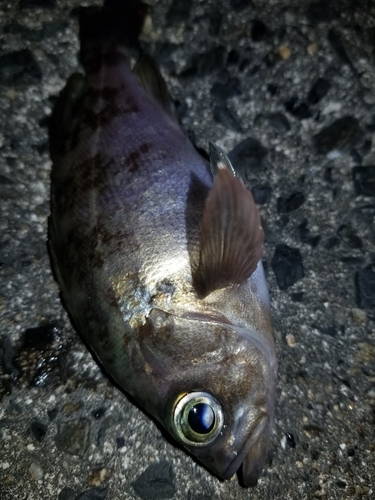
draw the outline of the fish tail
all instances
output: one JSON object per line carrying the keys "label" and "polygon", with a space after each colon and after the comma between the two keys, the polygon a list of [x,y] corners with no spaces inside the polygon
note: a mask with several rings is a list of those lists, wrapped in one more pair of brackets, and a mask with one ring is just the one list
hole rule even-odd
{"label": "fish tail", "polygon": [[121,47],[130,48],[136,47],[148,10],[148,5],[138,0],[105,0],[102,7],[95,6],[85,7],[81,7],[78,12],[79,20],[80,54],[80,59],[86,70],[95,70],[101,63],[103,53],[112,51]]}

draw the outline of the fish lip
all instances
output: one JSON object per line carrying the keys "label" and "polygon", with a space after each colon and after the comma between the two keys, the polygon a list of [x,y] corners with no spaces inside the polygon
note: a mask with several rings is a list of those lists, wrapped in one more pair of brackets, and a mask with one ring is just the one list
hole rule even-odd
{"label": "fish lip", "polygon": [[256,427],[252,432],[246,441],[241,451],[232,461],[224,473],[221,475],[223,479],[230,479],[240,468],[245,461],[250,449],[256,442],[268,423],[269,417],[268,413],[262,412],[261,420]]}
{"label": "fish lip", "polygon": [[227,480],[231,478],[239,469],[243,463],[248,453],[250,446],[249,447],[246,442],[246,444],[240,454],[239,454],[233,459],[231,463],[226,470],[221,476],[222,476],[222,478]]}

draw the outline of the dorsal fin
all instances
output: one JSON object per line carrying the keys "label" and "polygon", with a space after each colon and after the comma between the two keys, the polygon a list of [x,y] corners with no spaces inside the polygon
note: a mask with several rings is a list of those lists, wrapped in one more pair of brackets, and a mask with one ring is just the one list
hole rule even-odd
{"label": "dorsal fin", "polygon": [[203,298],[215,290],[232,285],[241,283],[251,276],[263,254],[264,233],[261,225],[259,213],[251,193],[235,174],[229,160],[221,149],[210,144],[210,157],[212,170],[217,172],[215,177],[214,184],[209,193],[206,202],[203,215],[199,262],[194,278],[194,285],[199,296]]}
{"label": "dorsal fin", "polygon": [[217,174],[219,169],[222,168],[226,168],[234,175],[232,176],[238,177],[228,157],[222,149],[209,141],[209,151],[210,163],[211,171],[214,178]]}
{"label": "dorsal fin", "polygon": [[173,101],[170,96],[167,85],[163,77],[157,64],[153,58],[147,54],[144,54],[135,66],[134,73],[138,82],[147,92],[150,95],[159,103],[166,113],[174,119],[178,124],[179,122]]}

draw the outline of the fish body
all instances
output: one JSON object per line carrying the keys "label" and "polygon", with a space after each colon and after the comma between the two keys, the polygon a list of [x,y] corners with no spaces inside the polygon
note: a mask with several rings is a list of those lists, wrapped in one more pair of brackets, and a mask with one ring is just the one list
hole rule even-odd
{"label": "fish body", "polygon": [[[128,46],[135,43],[145,14],[145,6],[138,1],[118,2],[108,0],[102,8],[89,8],[81,11],[81,55],[86,75],[74,75],[63,90],[53,113],[50,130],[53,165],[49,244],[53,267],[67,308],[76,327],[108,373],[172,434],[174,438],[216,475],[229,479],[241,466],[245,484],[254,485],[263,468],[273,422],[277,364],[270,315],[267,286],[261,262],[263,235],[257,210],[251,195],[237,177],[224,153],[218,147],[210,146],[211,167],[192,145],[177,120],[164,82],[154,62],[146,56],[132,72],[130,68]],[[123,40],[116,33],[116,25],[122,34]]]}

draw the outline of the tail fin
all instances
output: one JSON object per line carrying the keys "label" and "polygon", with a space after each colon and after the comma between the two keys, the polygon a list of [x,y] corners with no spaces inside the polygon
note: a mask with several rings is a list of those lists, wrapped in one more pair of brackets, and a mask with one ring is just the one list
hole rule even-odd
{"label": "tail fin", "polygon": [[78,13],[79,17],[80,41],[80,59],[86,70],[92,70],[96,65],[101,63],[100,53],[107,49],[109,51],[117,46],[124,46],[130,48],[136,46],[148,10],[148,6],[139,0],[105,0],[103,7],[93,6],[80,8]]}

